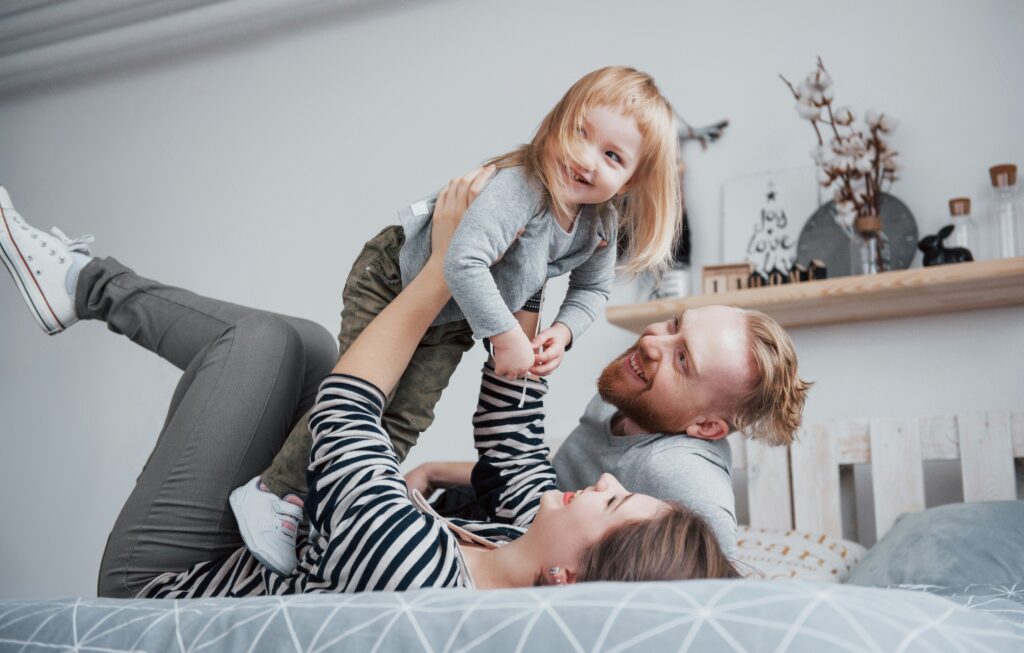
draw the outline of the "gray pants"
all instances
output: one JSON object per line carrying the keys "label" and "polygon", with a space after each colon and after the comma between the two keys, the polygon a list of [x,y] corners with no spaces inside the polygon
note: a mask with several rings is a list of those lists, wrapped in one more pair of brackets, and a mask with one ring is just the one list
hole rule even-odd
{"label": "gray pants", "polygon": [[122,334],[183,370],[155,446],[109,536],[100,569],[97,594],[106,597],[131,597],[156,575],[184,570],[196,563],[225,556],[243,545],[227,500],[231,491],[266,469],[295,422],[312,406],[320,383],[337,361],[337,349],[331,333],[312,322],[214,300],[143,278],[110,258],[92,260],[81,272],[76,290],[75,305],[79,318],[104,320],[111,331]]}

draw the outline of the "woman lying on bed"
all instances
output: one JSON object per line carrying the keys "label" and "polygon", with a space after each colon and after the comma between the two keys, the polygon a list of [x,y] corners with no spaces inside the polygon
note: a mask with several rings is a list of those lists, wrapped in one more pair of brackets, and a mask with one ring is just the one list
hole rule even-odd
{"label": "woman lying on bed", "polygon": [[[64,302],[74,307],[62,317],[61,328],[79,318],[96,318],[184,370],[158,442],[108,540],[100,574],[100,595],[173,598],[455,587],[498,588],[604,580],[654,580],[735,576],[707,523],[683,507],[629,492],[607,473],[596,485],[573,493],[558,491],[543,440],[543,381],[528,381],[525,404],[518,406],[523,386],[498,377],[489,363],[484,367],[473,432],[479,457],[471,479],[490,522],[448,521],[433,513],[418,492],[409,495],[390,441],[379,422],[387,395],[393,390],[427,327],[450,297],[441,269],[448,241],[460,217],[486,180],[479,171],[453,182],[440,194],[433,218],[432,256],[424,269],[362,333],[322,381],[310,423],[314,438],[306,507],[312,534],[298,539],[299,568],[287,578],[267,570],[242,545],[226,503],[229,491],[264,468],[294,421],[304,413],[330,363],[331,337],[313,323],[213,300],[145,279],[111,259],[90,259],[84,243],[34,230],[17,215],[2,190],[4,253],[30,307],[39,312]],[[57,252],[37,280],[60,278],[61,282],[31,286],[32,269],[19,269],[19,258],[40,239],[49,240]],[[280,528],[295,528],[302,514],[281,514]]]}

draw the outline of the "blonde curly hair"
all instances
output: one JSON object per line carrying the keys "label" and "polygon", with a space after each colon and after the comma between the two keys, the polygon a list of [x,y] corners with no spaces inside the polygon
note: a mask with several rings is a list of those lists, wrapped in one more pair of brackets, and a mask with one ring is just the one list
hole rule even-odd
{"label": "blonde curly hair", "polygon": [[773,446],[784,446],[792,443],[802,420],[802,413],[807,393],[812,384],[799,378],[795,348],[788,334],[775,320],[758,311],[746,311],[748,338],[752,355],[758,369],[758,381],[754,387],[741,397],[730,420],[732,426],[749,437]]}

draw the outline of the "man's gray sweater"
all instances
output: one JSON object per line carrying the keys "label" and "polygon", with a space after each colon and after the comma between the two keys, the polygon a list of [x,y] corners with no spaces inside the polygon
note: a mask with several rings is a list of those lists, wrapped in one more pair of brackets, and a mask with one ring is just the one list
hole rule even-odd
{"label": "man's gray sweater", "polygon": [[[611,204],[583,206],[570,247],[558,260],[548,262],[550,230],[557,227],[554,216],[544,208],[542,187],[519,167],[501,169],[467,209],[450,243],[445,264],[445,277],[453,298],[441,311],[433,323],[437,325],[465,318],[478,339],[506,332],[517,325],[512,313],[525,305],[526,301],[542,287],[547,279],[570,272],[568,291],[555,319],[568,327],[575,341],[600,313],[610,294],[616,258],[617,214]],[[399,210],[399,217],[406,237],[399,260],[403,284],[407,285],[423,267],[430,254],[430,226],[436,194]]]}
{"label": "man's gray sweater", "polygon": [[596,395],[588,405],[578,425],[558,450],[553,462],[558,479],[558,487],[565,489],[585,488],[596,483],[601,473],[612,473],[627,490],[682,503],[702,516],[712,527],[726,555],[733,557],[736,541],[735,499],[731,479],[731,454],[729,444],[724,440],[708,441],[681,434],[613,435],[610,423],[617,410]]}

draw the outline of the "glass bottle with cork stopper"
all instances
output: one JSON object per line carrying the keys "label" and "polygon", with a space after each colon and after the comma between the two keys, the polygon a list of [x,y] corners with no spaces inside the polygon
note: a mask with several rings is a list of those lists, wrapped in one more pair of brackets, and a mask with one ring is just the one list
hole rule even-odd
{"label": "glass bottle with cork stopper", "polygon": [[889,242],[882,229],[881,217],[877,215],[860,215],[855,218],[850,243],[851,265],[851,274],[857,275],[874,274],[891,270],[891,256]]}
{"label": "glass bottle with cork stopper", "polygon": [[949,200],[949,209],[954,229],[947,241],[948,246],[965,248],[969,250],[975,260],[983,260],[986,256],[983,240],[978,222],[971,215],[971,199],[966,197],[958,197]]}
{"label": "glass bottle with cork stopper", "polygon": [[990,238],[992,258],[1006,258],[1024,255],[1024,228],[1022,212],[1017,193],[1017,166],[1013,164],[1001,164],[991,167],[989,171],[994,193],[994,199],[991,209],[988,230]]}

